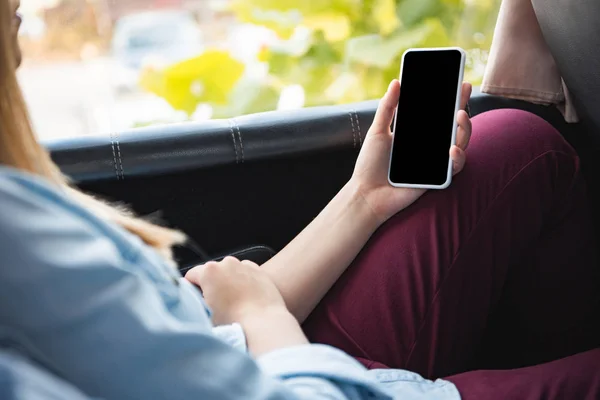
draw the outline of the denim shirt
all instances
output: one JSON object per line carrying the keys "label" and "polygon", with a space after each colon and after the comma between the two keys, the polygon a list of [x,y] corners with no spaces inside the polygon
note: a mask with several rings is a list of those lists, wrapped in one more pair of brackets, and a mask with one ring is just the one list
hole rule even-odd
{"label": "denim shirt", "polygon": [[43,179],[0,166],[0,326],[4,335],[16,343],[26,356],[91,397],[111,399],[280,399],[284,400],[301,399],[345,399],[460,400],[459,392],[451,383],[440,380],[433,382],[403,370],[368,370],[344,352],[326,345],[304,345],[276,350],[254,359],[247,353],[243,329],[238,325],[213,328],[209,313],[198,291],[137,237],[89,212],[60,190]]}
{"label": "denim shirt", "polygon": [[3,348],[0,352],[0,399],[5,400],[90,400],[90,398],[65,381],[53,375],[22,355],[17,351]]}

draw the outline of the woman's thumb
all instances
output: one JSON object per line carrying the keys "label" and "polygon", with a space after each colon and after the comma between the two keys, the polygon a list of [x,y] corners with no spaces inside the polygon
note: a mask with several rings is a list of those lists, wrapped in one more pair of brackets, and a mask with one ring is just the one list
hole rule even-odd
{"label": "woman's thumb", "polygon": [[374,134],[379,134],[388,133],[391,125],[393,121],[400,94],[400,85],[399,81],[395,79],[390,84],[386,93],[383,97],[380,102],[370,131]]}

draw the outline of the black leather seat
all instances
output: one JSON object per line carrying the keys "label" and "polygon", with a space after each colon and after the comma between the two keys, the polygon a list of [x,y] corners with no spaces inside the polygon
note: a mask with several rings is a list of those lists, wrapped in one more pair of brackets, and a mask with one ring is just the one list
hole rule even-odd
{"label": "black leather seat", "polygon": [[[144,128],[131,132],[69,139],[47,144],[55,161],[84,189],[132,205],[140,214],[154,214],[160,210],[162,219],[186,232],[212,257],[259,245],[279,250],[307,225],[350,177],[361,146],[375,113],[377,101],[371,101],[355,104],[305,109],[291,112],[274,112],[240,117],[235,119]],[[475,94],[470,102],[473,115],[497,108],[520,108],[536,113],[555,125],[560,131],[569,132],[569,128],[556,108],[479,94]],[[183,249],[178,255],[183,265],[199,261],[197,255]]]}
{"label": "black leather seat", "polygon": [[[310,108],[293,111],[273,112],[243,116],[234,119],[143,128],[133,131],[88,137],[77,137],[47,144],[54,159],[65,173],[78,182],[92,182],[100,180],[124,180],[135,177],[161,175],[177,172],[213,168],[228,165],[240,165],[274,159],[283,159],[343,150],[357,155],[376,111],[378,101],[368,101],[349,105]],[[471,114],[476,115],[489,110],[501,108],[518,108],[537,114],[555,126],[559,131],[569,133],[572,127],[565,123],[561,115],[555,107],[535,105],[531,103],[481,94],[475,91],[470,103]]]}

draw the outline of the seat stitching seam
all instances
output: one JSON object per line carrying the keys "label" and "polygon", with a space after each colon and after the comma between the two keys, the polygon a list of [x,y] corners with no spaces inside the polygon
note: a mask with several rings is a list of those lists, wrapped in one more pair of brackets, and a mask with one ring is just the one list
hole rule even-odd
{"label": "seat stitching seam", "polygon": [[234,147],[235,157],[235,161],[237,165],[239,163],[239,159],[237,147],[234,130],[233,125],[231,120],[229,120],[229,126]]}
{"label": "seat stitching seam", "polygon": [[356,135],[354,123],[353,116],[351,112],[348,112],[348,113],[350,117],[351,126],[352,130],[353,140],[353,147],[356,148]]}
{"label": "seat stitching seam", "polygon": [[118,132],[115,132],[115,136],[117,149],[117,154],[118,156],[120,169],[121,179],[124,180],[124,172],[122,159],[120,145],[118,137]]}
{"label": "seat stitching seam", "polygon": [[361,129],[359,118],[358,114],[356,110],[353,110],[353,112],[355,116],[358,129],[359,141],[359,147],[362,148],[363,143],[363,139]]}
{"label": "seat stitching seam", "polygon": [[239,125],[235,119],[236,118],[232,119],[233,123],[234,123],[237,130],[240,144],[241,150],[241,162],[244,163],[245,161],[245,157],[243,144],[241,131]]}
{"label": "seat stitching seam", "polygon": [[118,167],[116,153],[114,141],[114,136],[113,138],[114,132],[111,131],[110,134],[110,138],[111,146],[113,157],[113,163],[117,180],[120,180],[119,172]]}

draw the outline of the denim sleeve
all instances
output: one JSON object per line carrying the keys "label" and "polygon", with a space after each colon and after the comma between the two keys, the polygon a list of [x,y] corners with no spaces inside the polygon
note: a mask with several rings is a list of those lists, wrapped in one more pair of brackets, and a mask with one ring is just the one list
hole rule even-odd
{"label": "denim sleeve", "polygon": [[240,324],[231,324],[233,325],[218,326],[213,328],[213,334],[233,347],[245,353],[248,351],[247,346],[245,335],[243,329]]}
{"label": "denim sleeve", "polygon": [[0,352],[0,399],[5,400],[91,400],[91,399],[69,384],[54,376],[15,352],[3,348]]}
{"label": "denim sleeve", "polygon": [[312,399],[385,399],[389,398],[368,375],[362,366],[340,351],[321,346],[279,350],[255,360],[214,335],[208,317],[194,321],[183,320],[170,313],[155,284],[135,269],[138,258],[133,250],[126,257],[114,240],[109,239],[82,209],[51,187],[33,179],[10,179],[0,173],[0,325],[11,328],[19,340],[35,357],[88,395],[101,398],[174,400],[207,399]]}

